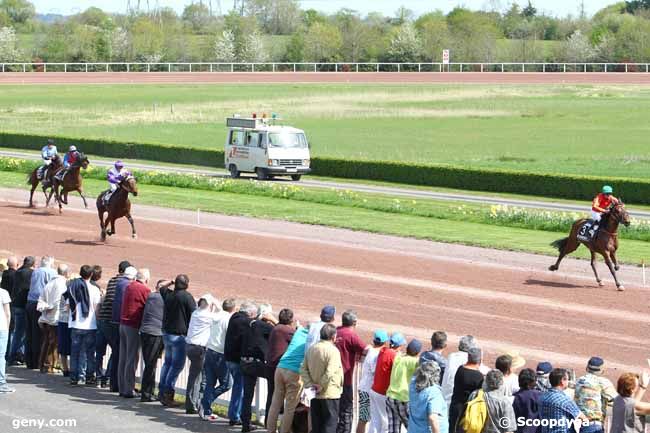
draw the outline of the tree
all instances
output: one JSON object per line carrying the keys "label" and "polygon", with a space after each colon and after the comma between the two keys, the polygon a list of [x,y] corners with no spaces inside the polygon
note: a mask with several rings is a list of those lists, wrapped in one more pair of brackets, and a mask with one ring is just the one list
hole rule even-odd
{"label": "tree", "polygon": [[456,8],[447,15],[447,21],[452,38],[452,48],[456,54],[456,58],[461,59],[466,62],[489,62],[494,60],[496,53],[496,42],[499,31],[496,25],[490,16],[468,10],[464,8]]}
{"label": "tree", "polygon": [[522,16],[529,19],[535,17],[537,13],[537,9],[532,5],[531,0],[529,0],[527,5],[522,11]]}
{"label": "tree", "polygon": [[191,3],[185,7],[182,16],[183,21],[187,23],[194,32],[199,33],[204,33],[209,25],[211,20],[211,17],[209,9],[202,1],[198,3]]}
{"label": "tree", "polygon": [[582,34],[581,30],[576,30],[567,40],[565,46],[565,52],[566,60],[573,62],[587,62],[594,59],[597,53],[589,40],[589,38]]}
{"label": "tree", "polygon": [[290,34],[294,32],[300,20],[300,8],[297,0],[249,0],[246,5],[247,12],[250,16],[254,16],[258,21],[259,26],[267,33],[277,35]]}
{"label": "tree", "polygon": [[650,0],[633,0],[631,1],[625,1],[625,8],[627,13],[633,14],[640,10],[645,9],[650,9]]}
{"label": "tree", "polygon": [[109,15],[102,10],[96,7],[90,7],[80,14],[79,14],[78,18],[79,22],[83,24],[100,28],[107,29],[112,27],[112,21]]}
{"label": "tree", "polygon": [[369,44],[368,31],[368,27],[361,20],[357,12],[350,9],[342,9],[333,17],[342,36],[342,42],[341,53],[343,60],[351,62],[358,62],[364,54],[365,50]]}
{"label": "tree", "polygon": [[404,6],[400,6],[395,13],[395,19],[394,23],[400,26],[408,22],[412,22],[415,15],[413,11],[409,9]]}
{"label": "tree", "polygon": [[262,63],[268,60],[268,53],[265,47],[263,36],[259,31],[256,31],[246,36],[244,45],[239,57],[239,60],[243,62],[256,63]]}
{"label": "tree", "polygon": [[135,21],[130,31],[131,37],[131,58],[136,60],[149,61],[155,58],[163,58],[164,37],[163,30],[153,21],[147,16],[142,16]]}
{"label": "tree", "polygon": [[16,36],[15,31],[12,27],[2,27],[0,30],[0,62],[14,62],[20,60],[21,54],[17,47],[17,40]]}
{"label": "tree", "polygon": [[422,49],[421,42],[415,29],[412,23],[406,22],[396,29],[391,39],[388,51],[388,57],[390,61],[399,62],[417,62],[421,55]]}
{"label": "tree", "polygon": [[315,22],[308,30],[305,36],[305,60],[317,62],[327,62],[338,59],[337,58],[342,45],[342,37],[339,29],[335,26],[328,23]]}
{"label": "tree", "polygon": [[305,35],[303,30],[299,30],[291,36],[286,48],[286,52],[284,58],[285,61],[295,63],[301,62],[305,60],[305,54],[304,56],[305,46]]}
{"label": "tree", "polygon": [[230,63],[236,61],[235,42],[235,38],[234,33],[230,30],[224,30],[223,33],[216,39],[214,47],[215,57],[216,61]]}
{"label": "tree", "polygon": [[26,0],[2,0],[0,3],[0,11],[4,11],[14,24],[23,24],[35,16],[35,8],[33,4]]}
{"label": "tree", "polygon": [[442,12],[436,12],[427,14],[422,16],[415,22],[415,26],[421,36],[422,44],[422,53],[426,61],[437,62],[441,61],[442,51],[450,47],[451,37],[446,20]]}

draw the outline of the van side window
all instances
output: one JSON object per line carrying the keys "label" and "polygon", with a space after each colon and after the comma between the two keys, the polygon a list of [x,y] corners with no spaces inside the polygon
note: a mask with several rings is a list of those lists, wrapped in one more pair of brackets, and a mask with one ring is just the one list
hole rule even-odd
{"label": "van side window", "polygon": [[232,131],[231,134],[231,139],[230,144],[236,146],[244,146],[245,144],[245,135],[246,135],[244,131]]}
{"label": "van side window", "polygon": [[248,132],[247,135],[247,144],[245,144],[249,147],[258,147],[260,143],[260,133],[258,132]]}

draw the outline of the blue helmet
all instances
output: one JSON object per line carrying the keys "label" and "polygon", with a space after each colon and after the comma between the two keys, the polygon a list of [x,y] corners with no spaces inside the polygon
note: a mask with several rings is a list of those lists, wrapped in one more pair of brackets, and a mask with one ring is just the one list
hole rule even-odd
{"label": "blue helmet", "polygon": [[119,170],[120,169],[124,168],[124,163],[121,161],[119,160],[114,163],[115,168]]}

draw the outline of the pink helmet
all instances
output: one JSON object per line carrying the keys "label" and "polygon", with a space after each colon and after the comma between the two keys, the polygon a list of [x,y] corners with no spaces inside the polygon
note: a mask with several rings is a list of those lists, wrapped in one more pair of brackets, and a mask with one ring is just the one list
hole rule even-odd
{"label": "pink helmet", "polygon": [[116,161],[114,165],[116,169],[122,169],[124,166],[123,162],[119,160],[117,161]]}

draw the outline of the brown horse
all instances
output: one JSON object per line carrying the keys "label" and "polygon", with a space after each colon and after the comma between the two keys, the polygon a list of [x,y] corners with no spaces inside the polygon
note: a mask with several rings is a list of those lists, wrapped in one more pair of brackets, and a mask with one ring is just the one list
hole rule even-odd
{"label": "brown horse", "polygon": [[83,181],[80,173],[82,168],[86,170],[89,164],[89,159],[85,154],[81,153],[77,161],[71,165],[62,181],[56,176],[53,177],[53,187],[55,196],[59,206],[59,212],[62,213],[62,204],[68,204],[68,193],[72,191],[77,191],[82,198],[85,208],[88,208],[86,199],[83,193],[82,185]]}
{"label": "brown horse", "polygon": [[[42,187],[46,200],[46,207],[48,207],[53,194],[53,176],[62,166],[62,161],[59,155],[55,155],[47,169],[47,172],[42,180],[38,178],[37,173],[40,167],[35,168],[29,175],[27,183],[31,185],[29,204],[30,207],[34,207],[33,200],[33,196],[38,184],[42,182]],[[47,192],[48,188],[50,191],[48,196]]]}
{"label": "brown horse", "polygon": [[552,271],[558,270],[560,263],[565,256],[573,252],[583,243],[591,251],[591,266],[599,286],[604,286],[599,276],[595,265],[597,253],[603,256],[610,271],[613,276],[619,291],[623,291],[624,287],[618,279],[616,273],[619,269],[616,253],[618,246],[618,228],[621,223],[627,227],[630,225],[630,217],[622,202],[618,204],[611,206],[608,212],[603,215],[600,224],[600,228],[594,239],[588,242],[578,239],[578,234],[587,220],[583,219],[577,220],[573,225],[569,237],[555,241],[551,245],[559,250],[559,256],[556,263],[548,268]]}
{"label": "brown horse", "polygon": [[[118,184],[118,188],[113,194],[109,201],[108,206],[104,205],[104,196],[108,191],[101,193],[98,197],[96,203],[100,224],[102,241],[106,240],[106,235],[111,236],[115,234],[115,221],[120,218],[126,217],[132,228],[132,238],[137,238],[134,222],[130,212],[131,208],[131,204],[128,196],[130,192],[136,197],[138,194],[136,178],[129,174]],[[104,221],[104,213],[108,214]],[[107,228],[110,223],[110,229]]]}

